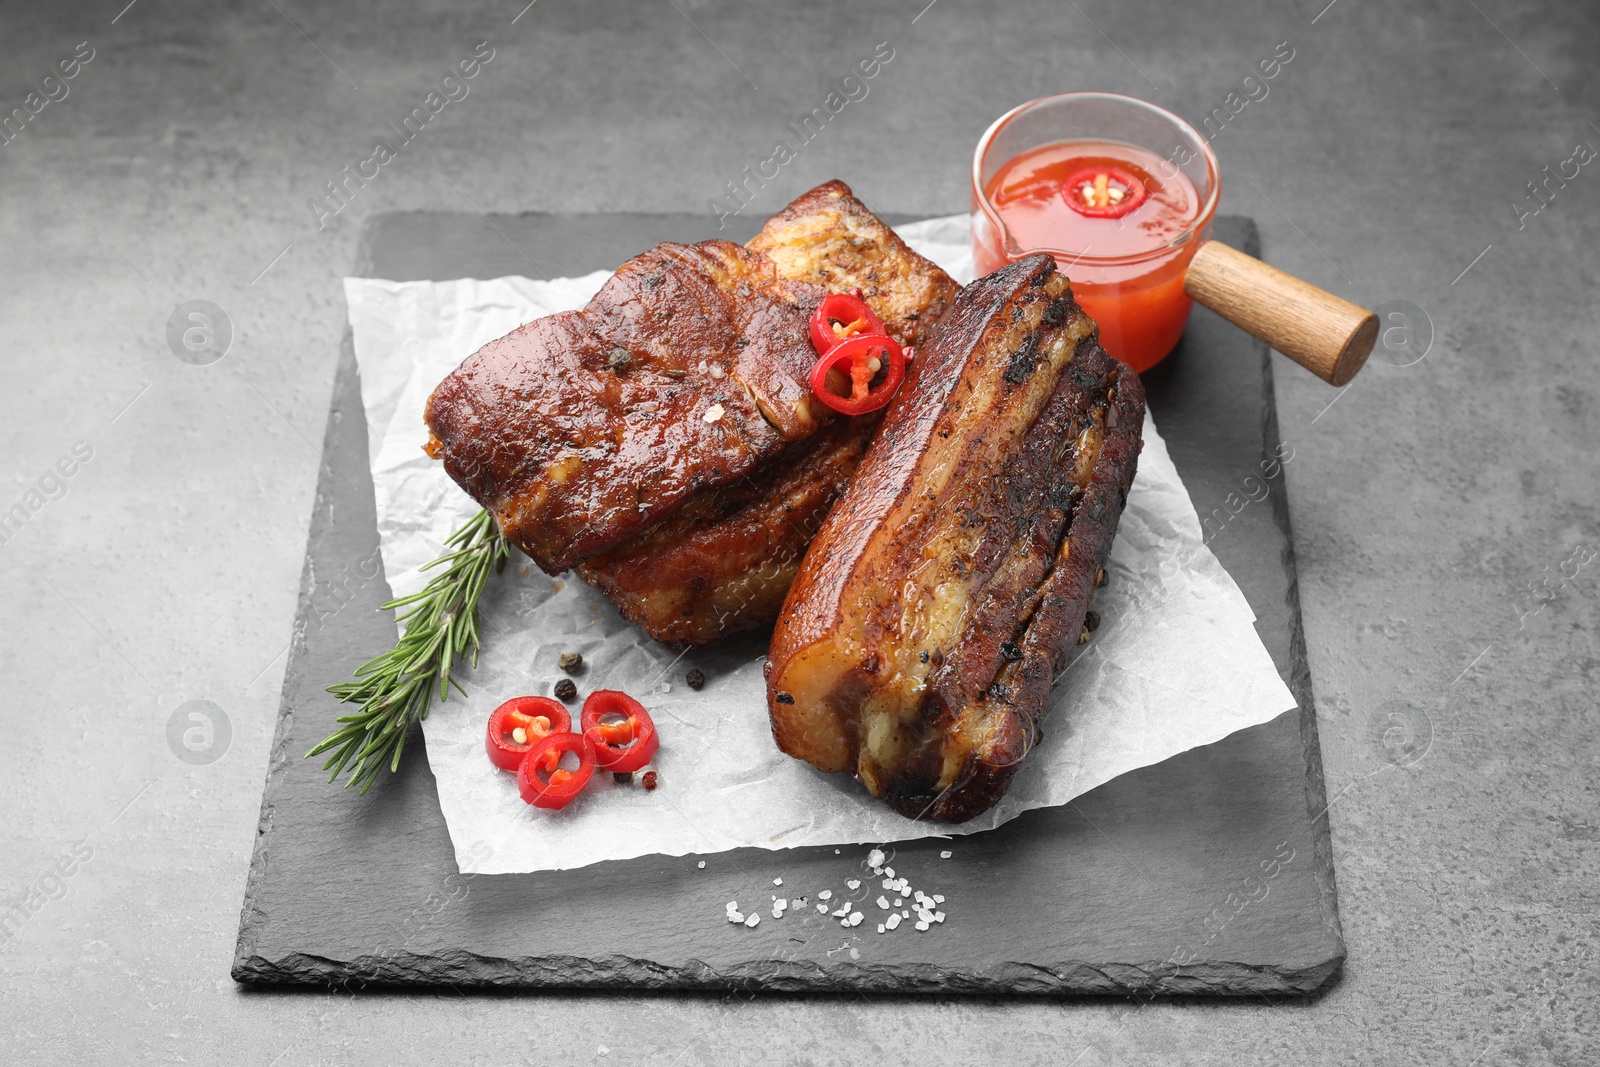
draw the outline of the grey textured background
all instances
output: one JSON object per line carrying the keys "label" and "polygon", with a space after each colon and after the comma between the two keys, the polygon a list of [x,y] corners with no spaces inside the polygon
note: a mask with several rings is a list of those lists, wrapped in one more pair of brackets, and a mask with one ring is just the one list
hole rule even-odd
{"label": "grey textured background", "polygon": [[[1300,2],[977,4],[602,4],[541,0],[512,24],[522,4],[137,3],[7,5],[0,13],[0,107],[9,112],[82,40],[96,56],[0,155],[3,509],[83,440],[94,455],[0,552],[0,631],[6,635],[0,898],[37,906],[0,949],[0,1058],[9,1063],[745,1062],[963,1062],[1005,1047],[1016,1062],[1584,1063],[1596,1045],[1597,806],[1594,563],[1567,581],[1561,563],[1599,546],[1595,261],[1600,175],[1591,164],[1520,230],[1512,204],[1581,140],[1600,148],[1599,9],[1589,4]],[[1286,367],[1276,378],[1283,433],[1298,449],[1287,471],[1349,958],[1342,982],[1317,1002],[1299,1006],[574,996],[524,998],[242,994],[227,975],[299,573],[344,309],[338,282],[367,214],[409,208],[694,210],[738,174],[881,39],[897,56],[749,210],[767,212],[819,179],[843,176],[884,211],[961,210],[968,152],[990,118],[1044,92],[1097,86],[1144,95],[1198,121],[1285,39],[1296,57],[1214,141],[1228,180],[1222,210],[1256,216],[1271,260],[1368,305],[1408,299],[1428,310],[1436,333],[1428,359],[1403,369],[1374,362],[1344,395]],[[497,49],[484,74],[322,232],[305,204],[485,38]],[[225,307],[235,328],[231,353],[209,368],[178,362],[164,341],[168,315],[192,298]],[[168,716],[188,700],[213,700],[232,722],[230,748],[208,766],[181,762],[167,745]],[[1425,756],[1398,767],[1375,740],[1396,714],[1432,733]]]}

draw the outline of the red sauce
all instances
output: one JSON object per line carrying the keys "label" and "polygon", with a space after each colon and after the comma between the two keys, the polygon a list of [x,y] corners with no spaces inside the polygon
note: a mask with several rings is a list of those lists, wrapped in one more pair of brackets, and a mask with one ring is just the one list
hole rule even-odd
{"label": "red sauce", "polygon": [[[1043,145],[1020,154],[1000,166],[985,188],[985,195],[1022,251],[1050,251],[1071,281],[1075,297],[1100,328],[1101,343],[1109,353],[1141,372],[1168,355],[1183,333],[1192,302],[1182,289],[1186,267],[1200,243],[1197,237],[1174,247],[1171,242],[1192,228],[1203,207],[1193,183],[1173,165],[1151,152],[1128,144],[1099,141],[1070,141]],[[1008,262],[1002,236],[996,235],[975,246],[977,274],[988,274]]]}

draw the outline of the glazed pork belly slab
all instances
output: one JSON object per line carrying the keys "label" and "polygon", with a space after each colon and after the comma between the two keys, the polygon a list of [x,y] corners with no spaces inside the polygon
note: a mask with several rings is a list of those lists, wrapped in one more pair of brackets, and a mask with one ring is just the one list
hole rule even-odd
{"label": "glazed pork belly slab", "polygon": [[1135,373],[1103,352],[1093,323],[1075,303],[1066,278],[1047,255],[1020,260],[964,289],[914,366],[847,489],[827,517],[797,574],[776,628],[766,668],[770,720],[779,747],[827,772],[852,772],[868,791],[907,815],[960,823],[992,807],[1041,735],[1040,721],[1055,676],[1068,662],[1135,473],[1144,411],[1143,389]]}
{"label": "glazed pork belly slab", "polygon": [[662,641],[699,645],[773,620],[811,538],[865,450],[877,418],[839,419],[811,395],[807,378],[817,357],[808,338],[809,319],[825,295],[859,288],[896,340],[915,345],[947,309],[959,288],[943,271],[912,251],[841,182],[829,182],[794,201],[747,247],[721,241],[659,246],[625,263],[584,309],[539,319],[484,347],[441,383],[428,402],[429,448],[460,486],[493,513],[503,533],[550,574],[574,567],[628,618]]}

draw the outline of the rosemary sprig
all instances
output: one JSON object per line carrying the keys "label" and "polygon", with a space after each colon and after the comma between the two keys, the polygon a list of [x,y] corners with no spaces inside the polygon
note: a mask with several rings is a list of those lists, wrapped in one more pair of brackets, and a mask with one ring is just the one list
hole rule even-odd
{"label": "rosemary sprig", "polygon": [[409,728],[427,716],[436,687],[442,703],[453,685],[464,697],[466,690],[450,675],[454,662],[469,649],[474,667],[480,646],[477,605],[492,570],[500,573],[509,558],[509,547],[489,512],[483,511],[454,532],[445,543],[450,551],[420,568],[424,571],[445,566],[420,592],[385,603],[381,610],[410,609],[397,616],[404,632],[395,647],[354,670],[355,679],[327,687],[340,701],[360,704],[360,712],[337,719],[343,726],[308,751],[306,759],[334,748],[323,769],[331,769],[330,783],[350,765],[346,788],[356,784],[364,794],[386,763],[391,772],[397,770]]}

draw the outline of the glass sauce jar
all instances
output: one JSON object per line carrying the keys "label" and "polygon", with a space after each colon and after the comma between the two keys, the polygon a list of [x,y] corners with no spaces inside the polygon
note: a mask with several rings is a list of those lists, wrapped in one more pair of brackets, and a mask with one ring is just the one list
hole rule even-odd
{"label": "glass sauce jar", "polygon": [[1110,354],[1142,372],[1172,352],[1183,332],[1193,302],[1183,289],[1189,261],[1208,237],[1219,196],[1218,165],[1204,138],[1179,117],[1146,102],[1117,94],[1084,92],[1052,96],[1021,105],[997,120],[978,143],[972,170],[972,228],[976,271],[980,277],[1014,260],[1040,252],[1051,254],[1070,280],[1075,298],[1099,326],[1101,343]]}

